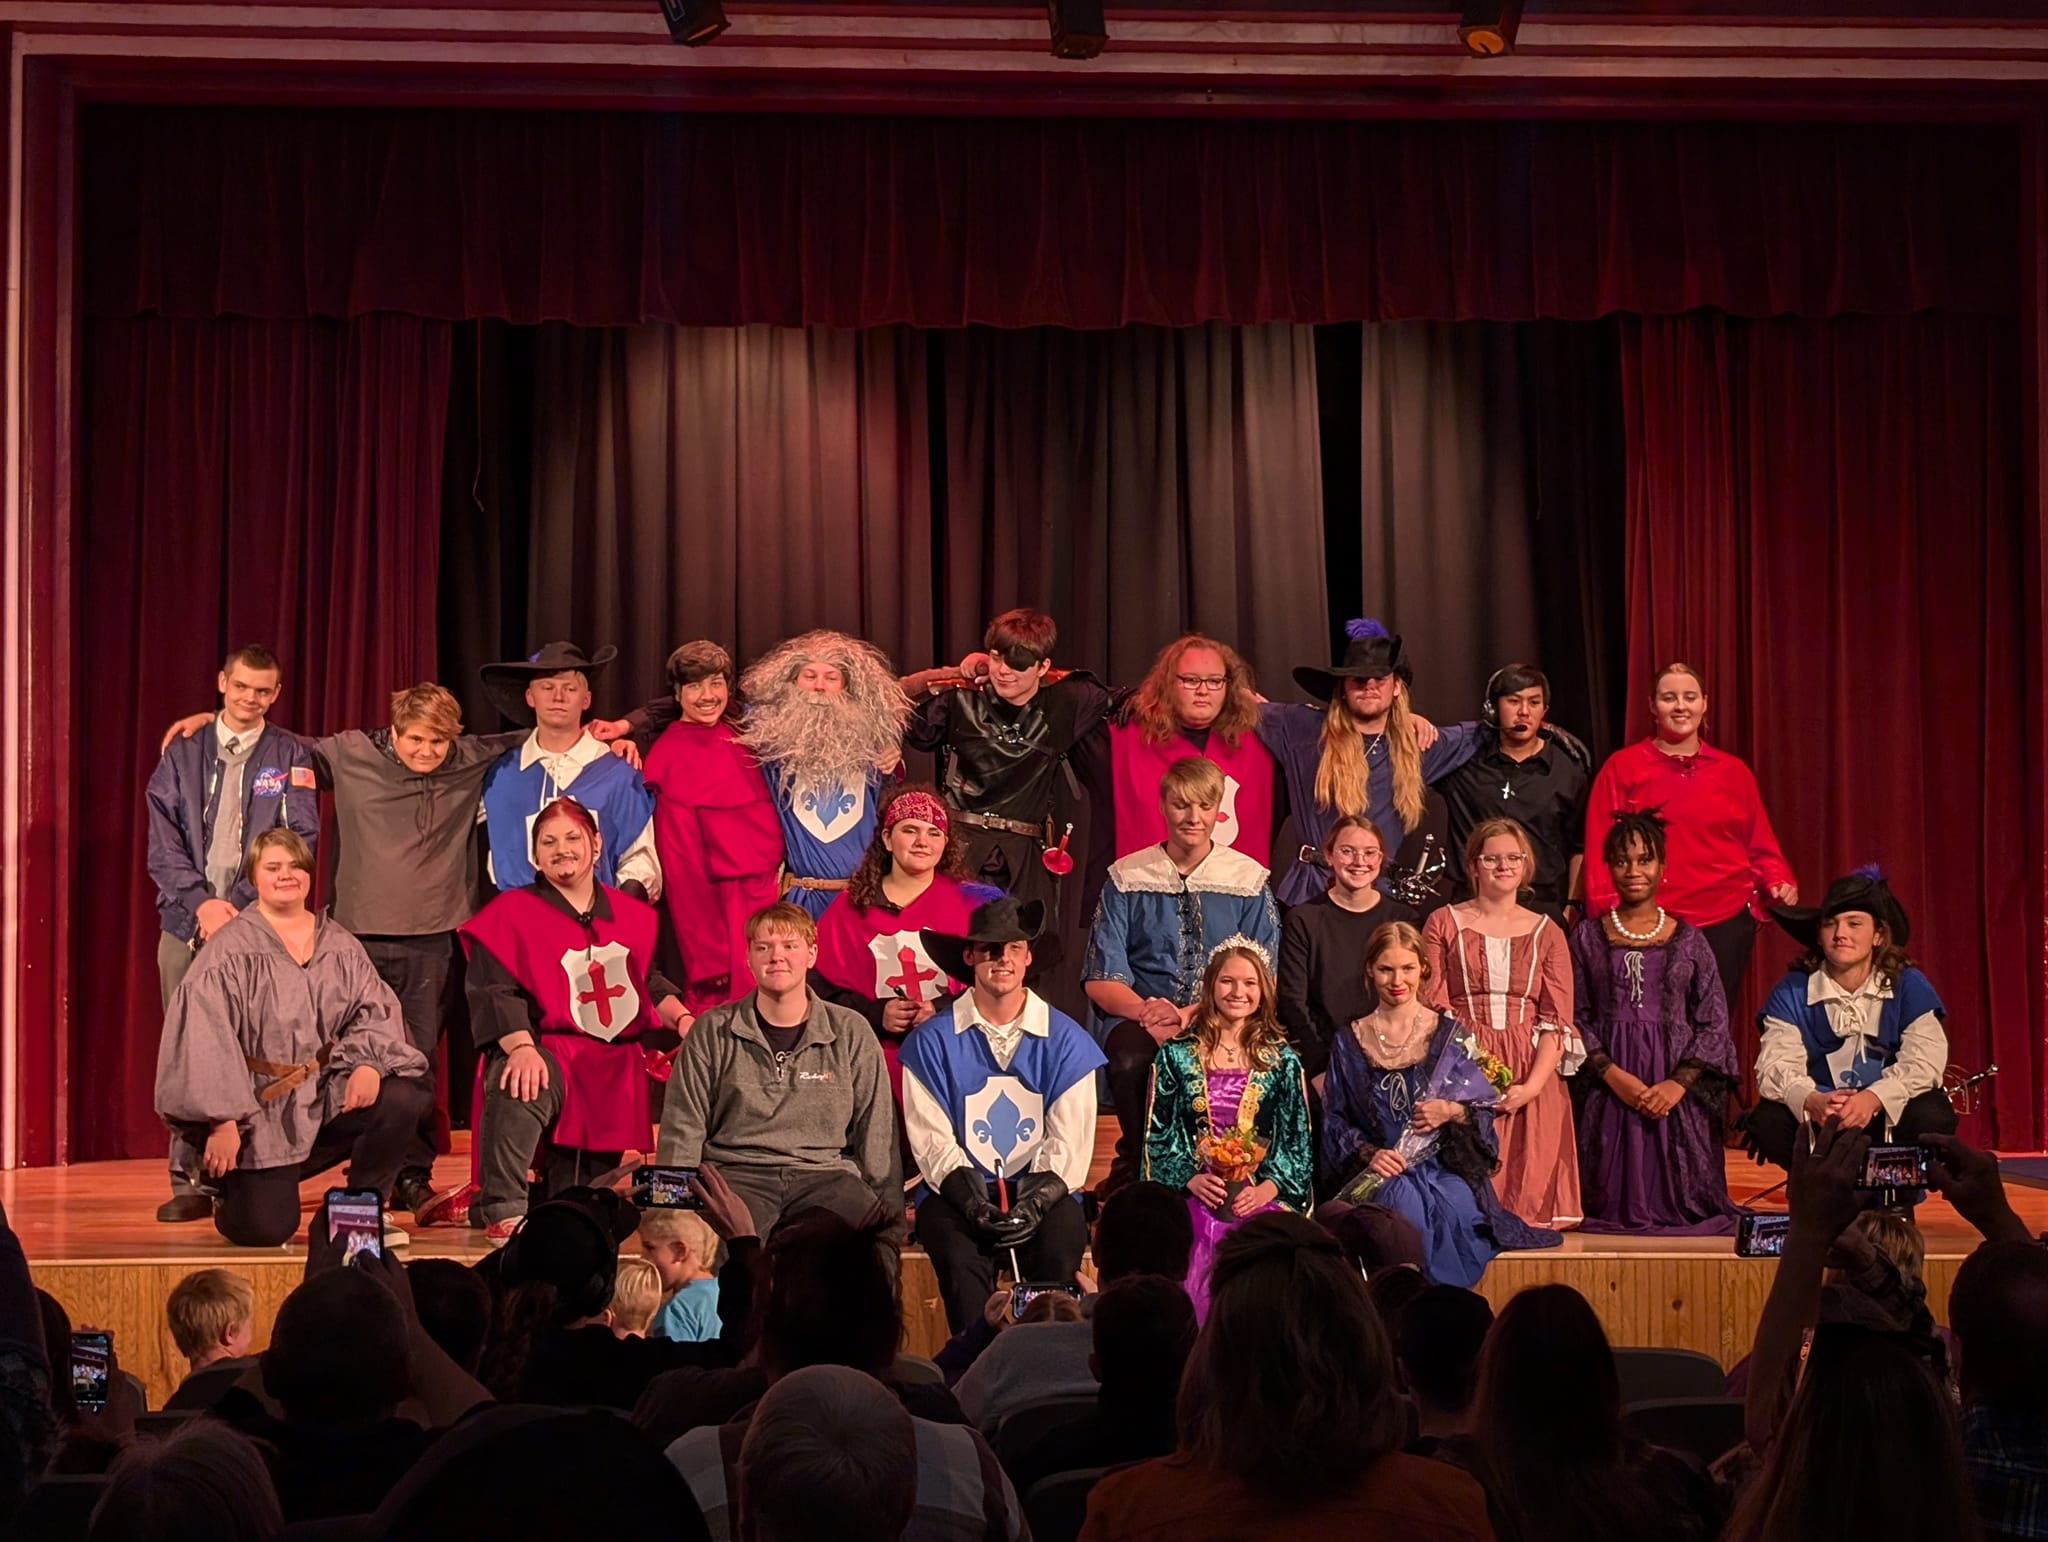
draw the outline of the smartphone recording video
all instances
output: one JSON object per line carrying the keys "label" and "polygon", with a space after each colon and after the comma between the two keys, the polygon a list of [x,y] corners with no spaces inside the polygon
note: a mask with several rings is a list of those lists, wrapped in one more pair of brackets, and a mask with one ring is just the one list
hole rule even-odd
{"label": "smartphone recording video", "polygon": [[635,1170],[633,1182],[637,1202],[648,1207],[701,1210],[704,1204],[698,1186],[698,1172],[696,1168],[665,1166],[645,1166]]}
{"label": "smartphone recording video", "polygon": [[94,1412],[102,1411],[107,1405],[112,1361],[111,1335],[103,1331],[73,1333],[71,1337],[70,1372],[74,1402],[79,1408]]}
{"label": "smartphone recording video", "polygon": [[1906,1189],[1924,1188],[1929,1185],[1933,1164],[1933,1151],[1917,1145],[1875,1145],[1868,1149],[1858,1186],[1867,1189],[1892,1188]]}
{"label": "smartphone recording video", "polygon": [[1032,1301],[1045,1294],[1065,1294],[1077,1300],[1083,1293],[1078,1285],[1070,1282],[1018,1282],[1012,1287],[1010,1307],[1012,1320],[1019,1320]]}
{"label": "smartphone recording video", "polygon": [[1789,1230],[1790,1216],[1782,1213],[1745,1214],[1739,1218],[1735,1252],[1741,1257],[1778,1257],[1782,1255]]}
{"label": "smartphone recording video", "polygon": [[328,1190],[327,1199],[330,1237],[343,1245],[342,1263],[346,1266],[360,1254],[381,1259],[383,1252],[382,1198],[376,1190],[336,1189]]}

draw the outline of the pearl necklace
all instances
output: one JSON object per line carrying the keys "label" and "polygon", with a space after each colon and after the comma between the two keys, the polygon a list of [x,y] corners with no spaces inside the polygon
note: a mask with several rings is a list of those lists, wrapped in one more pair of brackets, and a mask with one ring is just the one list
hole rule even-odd
{"label": "pearl necklace", "polygon": [[1623,939],[1634,942],[1652,942],[1663,930],[1667,918],[1665,910],[1659,905],[1657,912],[1657,920],[1648,933],[1633,932],[1622,923],[1618,906],[1610,908],[1609,919],[1616,934]]}
{"label": "pearl necklace", "polygon": [[1410,1015],[1408,1033],[1397,1041],[1390,1041],[1376,1020],[1369,1020],[1375,1038],[1385,1052],[1391,1055],[1403,1052],[1413,1044],[1423,1024],[1424,1012],[1418,1012]]}

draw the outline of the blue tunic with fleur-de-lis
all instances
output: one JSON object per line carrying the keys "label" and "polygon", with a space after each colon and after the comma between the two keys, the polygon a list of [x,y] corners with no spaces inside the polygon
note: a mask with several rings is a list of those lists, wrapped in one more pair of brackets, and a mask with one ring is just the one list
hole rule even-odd
{"label": "blue tunic with fleur-de-lis", "polygon": [[[832,778],[789,785],[770,771],[770,789],[783,831],[788,873],[793,878],[820,879],[842,883],[856,871],[873,837],[877,823],[881,772],[853,770],[844,779]],[[791,884],[784,897],[820,918],[839,890]]]}
{"label": "blue tunic with fleur-de-lis", "polygon": [[951,1004],[916,1028],[901,1044],[902,1070],[917,1081],[945,1111],[959,1147],[984,1177],[994,1178],[998,1161],[1007,1176],[1027,1171],[1045,1138],[1048,1113],[1065,1093],[1105,1063],[1104,1055],[1080,1024],[1050,1008],[1046,1035],[1022,1034],[1008,1069],[999,1066],[983,1032],[955,1030],[956,1004]]}

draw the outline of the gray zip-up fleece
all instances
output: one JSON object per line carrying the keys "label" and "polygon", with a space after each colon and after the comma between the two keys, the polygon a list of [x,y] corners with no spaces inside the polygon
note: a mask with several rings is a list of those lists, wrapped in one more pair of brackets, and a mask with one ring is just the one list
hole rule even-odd
{"label": "gray zip-up fleece", "polygon": [[810,1012],[795,1049],[780,1067],[761,1028],[753,992],[737,1001],[709,1010],[695,1021],[672,1066],[660,1128],[657,1159],[664,1165],[833,1168],[854,1173],[880,1196],[901,1200],[901,1170],[893,1101],[886,1065],[876,1035],[859,1014],[811,995]]}

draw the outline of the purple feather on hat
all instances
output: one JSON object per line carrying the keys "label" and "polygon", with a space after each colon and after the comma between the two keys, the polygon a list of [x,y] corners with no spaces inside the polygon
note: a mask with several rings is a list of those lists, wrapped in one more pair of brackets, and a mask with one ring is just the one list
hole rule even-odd
{"label": "purple feather on hat", "polygon": [[1385,638],[1390,635],[1384,625],[1376,619],[1367,618],[1348,621],[1345,627],[1345,634],[1348,639],[1355,641],[1377,638]]}
{"label": "purple feather on hat", "polygon": [[1853,876],[1873,882],[1879,882],[1884,880],[1884,874],[1880,865],[1874,862],[1868,862],[1857,867],[1851,872]]}

